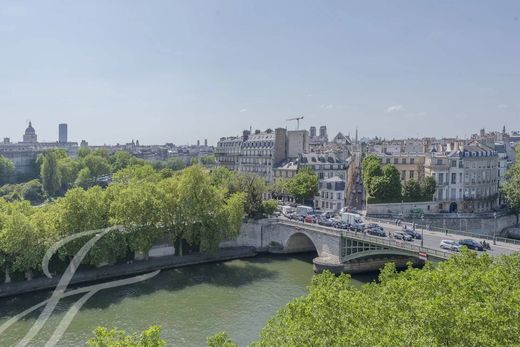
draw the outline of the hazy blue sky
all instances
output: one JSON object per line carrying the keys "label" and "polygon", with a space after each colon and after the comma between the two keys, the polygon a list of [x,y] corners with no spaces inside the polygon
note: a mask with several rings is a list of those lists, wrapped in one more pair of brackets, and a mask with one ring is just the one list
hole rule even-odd
{"label": "hazy blue sky", "polygon": [[223,1],[108,1],[10,1],[0,0],[0,134],[18,142],[30,118],[41,140],[57,140],[57,123],[69,122],[69,137],[76,142],[84,138],[92,144],[124,142],[139,138],[142,144],[172,142],[183,144],[206,138],[213,144],[222,136],[239,134],[243,128],[295,127],[284,120],[297,115],[304,115],[303,126],[327,124],[331,133],[339,131],[353,134],[357,125],[362,136],[404,137],[409,136],[464,136],[481,128],[520,128],[520,1],[438,1],[283,1]]}

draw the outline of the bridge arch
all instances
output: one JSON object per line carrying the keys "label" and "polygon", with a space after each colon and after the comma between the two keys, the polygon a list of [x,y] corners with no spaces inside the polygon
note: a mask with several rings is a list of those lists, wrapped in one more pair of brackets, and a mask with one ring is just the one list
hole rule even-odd
{"label": "bridge arch", "polygon": [[306,233],[301,231],[297,231],[299,232],[292,233],[287,239],[283,246],[285,253],[295,253],[310,252],[314,251],[318,253],[318,257],[320,255],[319,249],[313,239]]}

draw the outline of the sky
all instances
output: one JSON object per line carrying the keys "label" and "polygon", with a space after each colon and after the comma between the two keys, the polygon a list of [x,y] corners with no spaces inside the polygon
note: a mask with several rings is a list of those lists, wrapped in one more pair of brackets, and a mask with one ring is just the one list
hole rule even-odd
{"label": "sky", "polygon": [[285,120],[303,115],[300,127],[327,125],[331,137],[338,131],[353,135],[357,126],[361,137],[397,138],[431,136],[468,136],[482,128],[520,130],[520,0],[485,1],[399,0],[388,1],[244,0],[186,1],[163,0],[15,1],[0,0],[0,136],[19,142],[30,119],[41,140],[56,141],[59,122],[69,123],[69,140],[101,144],[125,143],[137,138],[141,144],[175,143],[181,145],[206,139],[213,145],[220,137],[239,135],[243,129],[295,128],[296,124]]}

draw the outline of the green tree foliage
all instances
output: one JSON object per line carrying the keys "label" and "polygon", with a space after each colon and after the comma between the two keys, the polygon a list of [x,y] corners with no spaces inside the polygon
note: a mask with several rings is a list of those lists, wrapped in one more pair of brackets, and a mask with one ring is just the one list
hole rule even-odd
{"label": "green tree foliage", "polygon": [[1,155],[0,156],[0,185],[6,184],[9,181],[15,170],[15,167],[12,161]]}
{"label": "green tree foliage", "polygon": [[125,151],[119,150],[112,154],[109,158],[109,162],[111,166],[111,172],[116,172],[130,166],[145,165],[145,160],[137,158],[129,153]]}
{"label": "green tree foliage", "polygon": [[100,177],[111,173],[110,166],[107,158],[102,154],[105,152],[93,152],[85,157],[83,160],[84,165],[88,168],[91,176],[94,182]]}
{"label": "green tree foliage", "polygon": [[213,336],[207,338],[207,346],[210,347],[238,347],[238,345],[231,340],[226,332],[220,332],[222,333],[218,333]]}
{"label": "green tree foliage", "polygon": [[42,203],[45,199],[45,192],[42,185],[39,180],[34,179],[22,185],[21,194],[23,199],[29,201],[33,204],[37,205]]}
{"label": "green tree foliage", "polygon": [[263,201],[263,213],[268,216],[273,214],[276,210],[278,206],[278,202],[275,200],[265,200],[267,201]]}
{"label": "green tree foliage", "polygon": [[113,329],[109,330],[99,326],[94,332],[94,337],[87,342],[88,347],[162,347],[166,346],[166,342],[161,337],[161,328],[158,326],[151,326],[150,328],[144,331],[140,335],[134,334],[128,335],[125,331],[118,329]]}
{"label": "green tree foliage", "polygon": [[421,182],[420,187],[421,185],[421,194],[423,198],[424,199],[428,201],[432,200],[436,190],[436,182],[434,178],[430,176],[424,178]]}
{"label": "green tree foliage", "polygon": [[318,191],[318,178],[314,172],[309,168],[305,168],[300,170],[296,175],[288,180],[286,185],[287,187],[287,191],[297,199],[302,202],[306,199],[309,199],[315,196]]}
{"label": "green tree foliage", "polygon": [[403,189],[403,197],[408,200],[413,201],[417,201],[421,199],[422,197],[420,184],[416,181],[412,179],[410,179],[404,184]]}
{"label": "green tree foliage", "polygon": [[214,155],[209,155],[201,157],[201,164],[204,165],[215,165],[216,163],[216,159]]}
{"label": "green tree foliage", "polygon": [[[502,190],[506,202],[509,208],[517,217],[517,224],[520,212],[520,161],[517,160],[513,166],[506,172],[507,180]],[[516,159],[520,158],[520,145],[516,145]]]}
{"label": "green tree foliage", "polygon": [[84,158],[92,152],[88,147],[80,147],[78,151],[78,158]]}
{"label": "green tree foliage", "polygon": [[389,184],[387,188],[387,198],[401,198],[402,188],[400,177],[400,173],[394,165],[385,165],[383,169],[383,176],[388,178]]}
{"label": "green tree foliage", "polygon": [[237,173],[228,188],[229,193],[242,192],[245,194],[245,207],[244,205],[245,214],[250,218],[261,218],[263,215],[263,195],[266,191],[267,188],[264,180],[256,175],[244,173]]}
{"label": "green tree foliage", "polygon": [[48,151],[43,154],[42,158],[40,176],[41,181],[44,189],[46,193],[50,196],[55,196],[61,187],[61,173],[58,164],[57,151]]}
{"label": "green tree foliage", "polygon": [[485,254],[481,256],[466,250],[435,267],[429,264],[422,269],[409,269],[403,272],[396,272],[395,265],[387,264],[380,276],[380,283],[375,282],[356,289],[348,275],[335,276],[329,272],[314,277],[308,295],[294,300],[278,312],[262,330],[260,340],[253,346],[453,346],[512,346],[520,344],[520,321],[517,316],[520,311],[520,254],[493,258]]}
{"label": "green tree foliage", "polygon": [[381,167],[381,161],[377,156],[373,155],[367,155],[362,162],[362,179],[365,187],[370,187],[371,183],[370,181],[373,177],[382,176],[383,174]]}
{"label": "green tree foliage", "polygon": [[279,178],[274,181],[274,182],[270,184],[268,189],[271,193],[273,197],[278,199],[284,197],[284,195],[288,194],[287,184],[287,180]]}

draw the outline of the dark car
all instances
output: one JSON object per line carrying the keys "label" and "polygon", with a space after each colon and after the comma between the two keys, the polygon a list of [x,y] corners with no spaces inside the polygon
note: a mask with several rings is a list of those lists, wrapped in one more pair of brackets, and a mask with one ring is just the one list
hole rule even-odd
{"label": "dark car", "polygon": [[462,239],[464,240],[459,240],[458,243],[459,245],[468,247],[468,248],[473,250],[484,251],[484,249],[482,245],[476,241],[471,239]]}
{"label": "dark car", "polygon": [[334,223],[334,227],[338,229],[342,229],[347,230],[349,229],[350,225],[344,221],[337,221],[335,222]]}
{"label": "dark car", "polygon": [[323,217],[319,217],[321,218],[318,218],[317,223],[324,226],[331,227],[334,225],[333,221],[330,220]]}
{"label": "dark car", "polygon": [[398,239],[406,241],[413,241],[413,239],[411,235],[407,233],[403,232],[395,232],[393,236],[394,236],[395,239]]}
{"label": "dark car", "polygon": [[385,232],[382,228],[377,228],[377,227],[375,228],[368,228],[366,229],[366,233],[370,235],[377,236],[386,237],[386,233]]}
{"label": "dark car", "polygon": [[412,237],[412,238],[416,239],[420,239],[422,238],[421,233],[420,233],[415,230],[411,229],[405,229],[401,230],[405,233],[406,233]]}

